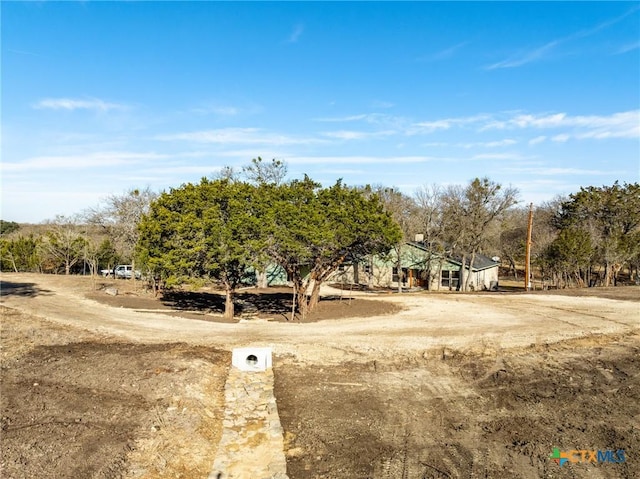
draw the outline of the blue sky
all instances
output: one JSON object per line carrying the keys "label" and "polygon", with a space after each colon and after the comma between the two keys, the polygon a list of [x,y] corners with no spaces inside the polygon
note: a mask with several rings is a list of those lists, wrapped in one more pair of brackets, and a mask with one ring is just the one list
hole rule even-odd
{"label": "blue sky", "polygon": [[638,181],[640,164],[640,6],[639,2],[412,3],[388,2],[331,3],[159,2],[2,2],[2,219],[36,223],[60,214],[70,215],[96,205],[107,196],[135,188],[165,189],[213,175],[224,165],[241,167],[257,156],[286,160],[291,178],[306,174],[327,185],[342,177],[347,184],[386,184],[410,194],[423,185],[464,183],[479,175],[520,188],[522,203],[538,203],[585,186]]}

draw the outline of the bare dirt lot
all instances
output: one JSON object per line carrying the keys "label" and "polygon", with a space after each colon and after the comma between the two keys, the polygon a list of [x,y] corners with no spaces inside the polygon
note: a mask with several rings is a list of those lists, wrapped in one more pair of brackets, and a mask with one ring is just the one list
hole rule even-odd
{"label": "bare dirt lot", "polygon": [[[215,297],[192,295],[160,301],[119,281],[106,284],[86,278],[16,274],[2,274],[2,477],[207,477],[219,437],[223,389],[231,347],[253,345],[275,348],[275,393],[285,434],[288,473],[291,478],[556,478],[640,478],[640,287],[593,290],[580,298],[563,294],[376,294],[360,292],[350,301],[344,291],[325,290],[334,301],[325,301],[318,316],[307,323],[282,321],[287,302],[285,291],[243,293],[236,322],[222,323]],[[558,465],[548,457],[554,449],[625,450],[626,463]],[[122,293],[109,297],[99,288],[116,285]]]}

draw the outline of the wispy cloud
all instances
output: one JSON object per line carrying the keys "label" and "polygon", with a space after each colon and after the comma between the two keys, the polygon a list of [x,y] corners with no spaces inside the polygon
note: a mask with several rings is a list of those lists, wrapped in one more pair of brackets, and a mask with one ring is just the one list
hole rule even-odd
{"label": "wispy cloud", "polygon": [[557,47],[563,44],[579,39],[588,37],[618,23],[630,15],[636,12],[640,7],[635,6],[619,16],[602,22],[588,29],[578,31],[570,35],[550,41],[539,47],[534,48],[530,50],[521,51],[504,60],[485,66],[485,70],[490,70],[519,67],[539,60],[546,57]]}
{"label": "wispy cloud", "polygon": [[500,170],[504,172],[545,176],[577,176],[581,175],[600,176],[608,176],[623,173],[619,171],[573,168],[560,168],[554,167],[550,168],[544,167],[537,167],[533,168],[529,167],[522,168],[516,167],[507,167]]}
{"label": "wispy cloud", "polygon": [[385,157],[363,156],[293,156],[286,159],[289,164],[301,164],[305,165],[318,164],[324,165],[337,164],[371,165],[372,164],[387,164],[389,165],[399,163],[421,163],[442,160],[442,158],[427,156],[393,156]]}
{"label": "wispy cloud", "polygon": [[457,52],[470,43],[469,41],[465,41],[455,44],[437,52],[435,54],[427,55],[421,57],[417,59],[417,61],[424,62],[444,60],[453,57]]}
{"label": "wispy cloud", "polygon": [[372,108],[381,109],[386,109],[394,107],[396,105],[393,103],[388,101],[378,100],[374,100],[370,103]]}
{"label": "wispy cloud", "polygon": [[94,98],[79,99],[75,98],[44,98],[31,106],[36,109],[69,110],[67,111],[80,110],[91,110],[101,112],[106,112],[112,110],[123,110],[129,108],[125,105],[116,103],[111,103],[100,99]]}
{"label": "wispy cloud", "polygon": [[618,49],[615,53],[616,54],[622,54],[639,49],[640,47],[640,41],[636,41],[636,42],[624,45]]}
{"label": "wispy cloud", "polygon": [[515,144],[518,142],[512,139],[505,139],[501,140],[484,142],[464,143],[457,144],[457,146],[467,149],[476,148],[489,148],[510,146]]}
{"label": "wispy cloud", "polygon": [[625,138],[635,139],[640,137],[640,109],[624,112],[619,112],[608,116],[596,115],[574,116],[562,113],[536,115],[530,114],[519,114],[505,120],[493,120],[482,127],[481,131],[493,129],[523,129],[527,128],[544,129],[562,128],[572,130],[556,135],[563,139],[566,134],[565,142],[568,138],[582,139],[590,139]]}
{"label": "wispy cloud", "polygon": [[470,159],[475,161],[480,160],[500,160],[519,161],[531,159],[533,157],[526,157],[518,153],[485,153],[481,154],[477,154],[470,158]]}
{"label": "wispy cloud", "polygon": [[360,140],[377,138],[390,136],[396,134],[397,132],[393,130],[388,130],[373,132],[356,131],[346,130],[341,130],[339,131],[325,132],[321,135],[331,138],[339,139],[344,140]]}
{"label": "wispy cloud", "polygon": [[549,52],[562,42],[562,40],[555,40],[535,49],[517,54],[507,59],[485,66],[485,70],[489,70],[518,67],[533,62],[542,58]]}
{"label": "wispy cloud", "polygon": [[314,118],[312,121],[332,123],[338,123],[361,122],[376,126],[390,130],[400,130],[404,131],[409,123],[407,119],[399,116],[380,113],[368,113],[366,114],[359,114],[335,117],[328,117]]}
{"label": "wispy cloud", "polygon": [[543,135],[540,135],[528,141],[529,145],[534,145],[539,144],[543,142],[547,139],[547,137]]}
{"label": "wispy cloud", "polygon": [[327,142],[325,140],[314,138],[302,138],[270,132],[257,128],[226,128],[222,129],[208,130],[163,135],[159,135],[155,139],[163,141],[187,141],[199,143],[226,144],[245,144],[278,145],[314,144]]}
{"label": "wispy cloud", "polygon": [[235,116],[240,113],[240,109],[236,107],[230,106],[217,106],[215,107],[203,107],[193,108],[191,111],[194,113],[203,115],[212,114],[223,116]]}
{"label": "wispy cloud", "polygon": [[296,25],[295,25],[293,30],[289,36],[287,40],[288,43],[297,43],[300,37],[303,33],[305,28],[303,24],[298,24]]}
{"label": "wispy cloud", "polygon": [[0,165],[4,171],[9,172],[41,170],[77,169],[98,168],[105,168],[142,162],[167,158],[168,155],[160,154],[153,152],[143,153],[114,151],[116,152],[97,152],[85,154],[50,156],[41,156],[29,158],[20,162],[4,162]]}
{"label": "wispy cloud", "polygon": [[351,122],[364,120],[369,116],[366,114],[355,114],[357,115],[352,115],[337,117],[327,117],[315,118],[314,121],[321,122]]}
{"label": "wispy cloud", "polygon": [[437,120],[414,123],[407,129],[406,135],[427,134],[442,130],[447,130],[456,127],[460,127],[485,121],[489,118],[487,115],[473,115],[475,116],[441,119]]}

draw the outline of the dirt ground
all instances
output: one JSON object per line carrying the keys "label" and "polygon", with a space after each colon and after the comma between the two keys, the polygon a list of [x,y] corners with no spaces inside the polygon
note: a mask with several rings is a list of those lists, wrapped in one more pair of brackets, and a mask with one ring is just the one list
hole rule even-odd
{"label": "dirt ground", "polygon": [[[546,293],[410,294],[353,293],[326,288],[322,311],[307,323],[284,321],[287,291],[245,292],[239,298],[238,318],[232,323],[222,323],[215,296],[190,294],[158,300],[121,282],[22,274],[1,275],[2,352],[2,477],[207,477],[219,437],[223,389],[231,347],[253,345],[274,348],[275,392],[285,436],[288,472],[291,478],[640,478],[640,287],[581,290],[571,297],[564,291]],[[626,463],[558,465],[549,458],[554,449],[625,450]],[[116,285],[119,296],[106,295],[101,288]]]}
{"label": "dirt ground", "polygon": [[2,458],[0,464],[0,476],[4,478],[110,478],[123,477],[176,478],[207,477],[216,452],[210,445],[218,442],[221,431],[220,419],[224,405],[223,390],[227,371],[228,353],[210,348],[176,343],[149,345],[117,341],[53,323],[0,305],[2,354],[1,413]]}

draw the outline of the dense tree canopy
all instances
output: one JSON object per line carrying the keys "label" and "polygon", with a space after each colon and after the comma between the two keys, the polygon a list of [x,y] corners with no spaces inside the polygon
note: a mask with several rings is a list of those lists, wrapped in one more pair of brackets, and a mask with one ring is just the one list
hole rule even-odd
{"label": "dense tree canopy", "polygon": [[[306,176],[303,180],[296,180],[277,187],[267,185],[261,188],[263,198],[270,198],[270,203],[264,224],[267,235],[267,250],[273,259],[286,270],[294,285],[297,307],[303,316],[318,303],[320,286],[346,259],[357,260],[366,255],[387,252],[401,237],[401,232],[389,213],[385,211],[377,195],[365,195],[359,190],[345,186],[339,181],[329,188],[322,188]],[[311,285],[311,295],[307,294]]]}
{"label": "dense tree canopy", "polygon": [[246,276],[256,251],[260,248],[260,239],[258,219],[254,205],[255,187],[246,183],[225,179],[210,180],[204,179],[197,185],[187,184],[163,194],[151,204],[150,212],[144,216],[139,226],[140,239],[138,245],[138,255],[154,275],[161,275],[170,280],[180,281],[189,277],[198,277],[219,281],[224,285],[227,297],[225,311],[226,316],[232,317],[234,312],[232,295]]}
{"label": "dense tree canopy", "polygon": [[329,188],[324,188],[307,177],[279,184],[273,181],[251,184],[231,179],[203,180],[197,185],[187,184],[163,194],[152,204],[150,211],[140,223],[139,257],[154,273],[178,280],[187,277],[203,277],[221,282],[227,292],[226,315],[233,315],[232,295],[251,269],[264,264],[264,254],[268,255],[274,263],[284,268],[294,285],[297,310],[304,316],[318,302],[320,285],[348,256],[353,259],[387,250],[400,236],[399,230],[376,196],[366,197],[356,190],[345,186],[339,181]]}
{"label": "dense tree canopy", "polygon": [[617,281],[617,275],[624,265],[636,260],[640,254],[640,184],[636,183],[621,185],[617,182],[610,186],[580,188],[579,192],[569,195],[568,199],[561,204],[554,223],[562,238],[575,237],[589,237],[590,253],[588,262],[581,247],[579,258],[572,242],[557,242],[547,250],[547,262],[551,262],[558,254],[573,258],[573,263],[580,262],[584,274],[578,273],[578,283],[586,282],[584,276],[590,276],[594,266],[599,264],[603,269],[603,284],[608,285]]}

